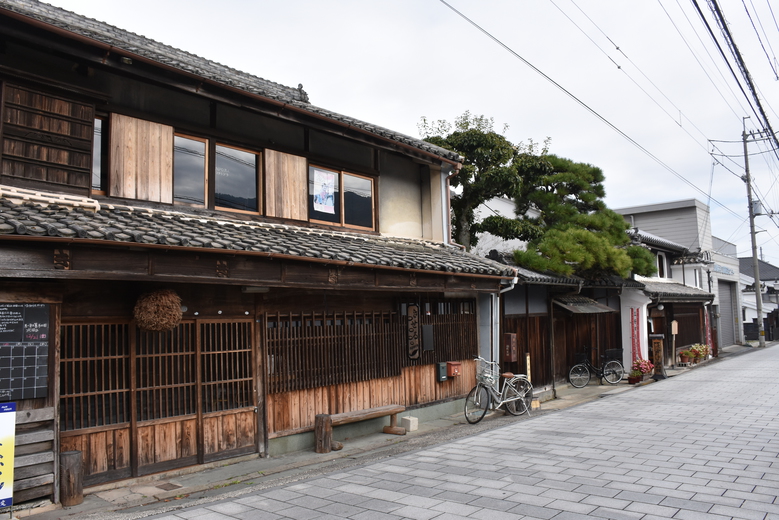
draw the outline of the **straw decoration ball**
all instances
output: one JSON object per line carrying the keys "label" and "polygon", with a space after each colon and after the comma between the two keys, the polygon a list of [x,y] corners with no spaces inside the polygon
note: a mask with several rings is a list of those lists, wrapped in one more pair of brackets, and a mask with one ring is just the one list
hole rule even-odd
{"label": "straw decoration ball", "polygon": [[157,332],[167,331],[171,330],[177,326],[182,318],[181,299],[173,290],[161,290],[142,295],[138,300],[134,309],[134,316],[139,327],[145,330]]}

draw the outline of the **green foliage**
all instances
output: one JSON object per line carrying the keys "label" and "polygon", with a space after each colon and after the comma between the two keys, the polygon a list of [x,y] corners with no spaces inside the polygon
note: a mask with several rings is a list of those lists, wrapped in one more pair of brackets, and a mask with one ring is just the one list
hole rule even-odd
{"label": "green foliage", "polygon": [[473,116],[467,111],[456,119],[453,126],[445,121],[429,122],[423,117],[418,126],[421,134],[430,143],[455,151],[464,157],[461,170],[449,180],[455,191],[451,198],[453,232],[455,239],[469,250],[478,241],[476,232],[488,230],[504,238],[518,238],[525,240],[536,235],[534,225],[517,223],[513,219],[497,216],[491,217],[483,222],[476,222],[475,208],[496,197],[513,197],[521,185],[522,179],[528,170],[535,168],[545,168],[543,153],[539,156],[533,143],[528,146],[513,144],[503,135],[493,131],[493,119],[482,116]]}
{"label": "green foliage", "polygon": [[633,265],[633,273],[643,276],[653,276],[657,271],[657,269],[654,255],[649,250],[644,247],[632,245],[626,248],[626,250],[632,261]]}
{"label": "green foliage", "polygon": [[[602,184],[605,178],[601,169],[585,163],[580,163],[548,154],[549,169],[545,171],[534,171],[535,176],[524,179],[515,199],[517,212],[521,220],[527,220],[541,230],[539,237],[529,240],[526,251],[515,251],[515,259],[518,264],[537,271],[552,271],[566,276],[577,275],[587,278],[595,278],[612,273],[626,278],[632,272],[648,273],[649,265],[654,263],[649,252],[644,250],[648,257],[635,246],[628,247],[629,239],[626,233],[628,226],[623,217],[607,208],[604,203],[605,191]],[[635,257],[638,265],[634,264]]]}

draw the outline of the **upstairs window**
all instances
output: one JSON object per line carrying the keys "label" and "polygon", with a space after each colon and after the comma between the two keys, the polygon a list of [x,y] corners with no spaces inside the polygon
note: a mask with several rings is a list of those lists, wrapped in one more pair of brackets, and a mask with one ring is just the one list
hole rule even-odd
{"label": "upstairs window", "polygon": [[177,135],[174,138],[174,147],[173,162],[174,166],[173,179],[173,198],[175,202],[197,205],[206,205],[207,165],[207,140]]}
{"label": "upstairs window", "polygon": [[108,167],[107,166],[108,132],[108,126],[106,121],[103,117],[94,119],[92,154],[92,191],[105,193],[107,188]]}
{"label": "upstairs window", "polygon": [[372,178],[310,165],[309,170],[309,217],[311,221],[361,229],[374,229],[375,224],[374,211],[374,183]]}
{"label": "upstairs window", "polygon": [[215,207],[238,210],[256,213],[259,209],[258,204],[258,180],[259,156],[254,153],[239,149],[222,145],[216,145],[215,158]]}

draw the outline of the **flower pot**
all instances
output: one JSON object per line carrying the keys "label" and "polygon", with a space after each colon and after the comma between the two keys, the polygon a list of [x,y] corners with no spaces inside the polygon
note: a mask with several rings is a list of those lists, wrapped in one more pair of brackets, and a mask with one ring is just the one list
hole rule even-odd
{"label": "flower pot", "polygon": [[690,359],[689,356],[681,356],[680,354],[680,362],[683,363],[689,363]]}
{"label": "flower pot", "polygon": [[628,376],[628,383],[631,384],[636,384],[642,381],[643,379],[643,375],[641,376]]}

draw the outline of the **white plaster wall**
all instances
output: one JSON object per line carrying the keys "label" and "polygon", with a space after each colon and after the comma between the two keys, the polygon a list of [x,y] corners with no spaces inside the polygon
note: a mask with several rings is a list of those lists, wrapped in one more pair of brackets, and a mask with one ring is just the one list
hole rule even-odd
{"label": "white plaster wall", "polygon": [[631,324],[630,323],[630,308],[637,308],[639,311],[638,323],[639,331],[639,348],[642,360],[648,358],[647,306],[652,301],[644,294],[642,290],[625,288],[620,298],[622,335],[623,363],[628,372],[633,362],[632,355]]}
{"label": "white plaster wall", "polygon": [[379,231],[383,234],[395,236],[420,239],[425,237],[423,231],[423,192],[428,190],[423,190],[423,181],[429,183],[429,179],[422,179],[419,165],[390,154],[384,154],[382,158],[382,167],[377,188],[379,199]]}

